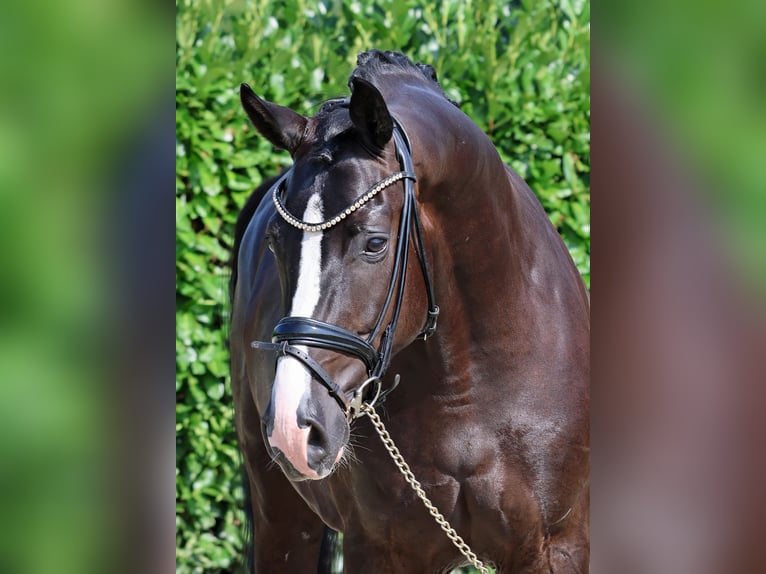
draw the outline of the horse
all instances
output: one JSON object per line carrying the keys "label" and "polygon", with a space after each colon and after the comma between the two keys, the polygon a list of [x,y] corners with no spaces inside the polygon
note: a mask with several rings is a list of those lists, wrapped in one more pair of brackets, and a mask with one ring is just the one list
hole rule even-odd
{"label": "horse", "polygon": [[256,130],[274,146],[291,154],[292,167],[257,190],[239,218],[232,276],[231,371],[236,430],[246,472],[252,518],[251,568],[256,572],[314,572],[327,567],[334,534],[342,533],[343,568],[346,573],[447,572],[473,561],[443,532],[380,436],[377,423],[383,424],[424,493],[481,564],[503,573],[587,573],[589,562],[589,294],[564,244],[528,185],[503,161],[487,135],[445,95],[432,66],[414,63],[401,53],[372,50],[360,54],[349,79],[350,97],[329,99],[312,118],[258,97],[247,84],[240,85],[241,104]]}

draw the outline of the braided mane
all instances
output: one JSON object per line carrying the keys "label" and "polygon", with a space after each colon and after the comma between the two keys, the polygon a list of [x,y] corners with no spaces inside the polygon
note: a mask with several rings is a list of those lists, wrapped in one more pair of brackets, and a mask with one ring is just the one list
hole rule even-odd
{"label": "braided mane", "polygon": [[[385,79],[386,76],[395,75],[409,75],[420,80],[424,80],[446,98],[449,99],[439,83],[435,69],[431,65],[420,63],[414,63],[403,53],[373,49],[359,54],[357,58],[357,66],[352,73],[349,79],[349,87],[351,87],[351,79],[360,78],[374,84]],[[457,105],[454,101],[450,100],[453,104]]]}

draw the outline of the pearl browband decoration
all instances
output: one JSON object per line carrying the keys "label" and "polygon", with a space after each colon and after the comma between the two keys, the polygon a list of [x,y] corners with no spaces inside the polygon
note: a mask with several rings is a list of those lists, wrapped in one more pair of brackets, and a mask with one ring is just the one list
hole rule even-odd
{"label": "pearl browband decoration", "polygon": [[401,171],[393,174],[383,179],[371,187],[369,191],[360,196],[353,204],[337,215],[323,222],[315,223],[309,223],[301,220],[295,217],[287,211],[280,198],[280,192],[283,185],[276,185],[272,195],[273,202],[277,211],[284,220],[292,226],[307,232],[313,232],[322,231],[334,226],[358,209],[387,187],[400,180],[406,178],[416,181],[416,177],[414,173],[405,171]]}

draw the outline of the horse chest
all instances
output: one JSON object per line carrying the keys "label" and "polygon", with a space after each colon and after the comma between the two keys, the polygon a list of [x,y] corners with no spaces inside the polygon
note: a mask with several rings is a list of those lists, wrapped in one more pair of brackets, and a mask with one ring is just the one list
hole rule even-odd
{"label": "horse chest", "polygon": [[[444,434],[444,421],[433,420],[419,428],[419,432],[400,436],[396,441],[403,456],[428,496],[444,515],[458,522],[470,522],[473,516],[494,516],[495,527],[499,532],[509,520],[508,511],[528,504],[526,490],[513,487],[524,482],[519,470],[511,465],[494,433],[475,424],[453,422]],[[379,440],[369,432],[360,442],[354,456],[357,460],[328,481],[333,486],[317,496],[333,499],[332,515],[343,516],[343,524],[350,528],[370,528],[373,523],[379,530],[386,530],[389,523],[401,523],[405,515],[414,530],[434,523],[415,493],[393,461],[383,450]],[[442,434],[439,441],[424,440],[438,428]],[[392,425],[391,435],[397,437],[397,425]]]}

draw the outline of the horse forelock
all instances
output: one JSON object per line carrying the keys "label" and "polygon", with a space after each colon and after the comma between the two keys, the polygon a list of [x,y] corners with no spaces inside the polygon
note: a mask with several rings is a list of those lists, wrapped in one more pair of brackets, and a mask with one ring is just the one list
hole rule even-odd
{"label": "horse forelock", "polygon": [[338,109],[348,108],[349,102],[349,97],[334,97],[336,98],[331,98],[322,103],[319,110],[318,115],[319,116],[332,112]]}
{"label": "horse forelock", "polygon": [[311,154],[321,156],[321,147],[337,136],[351,129],[352,124],[348,110],[349,106],[349,97],[335,97],[327,100],[320,104],[318,110],[308,123],[304,136],[304,144],[307,144],[307,148],[311,148]]}

